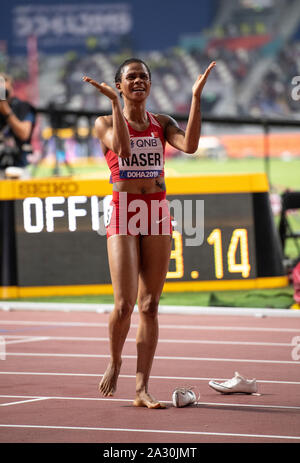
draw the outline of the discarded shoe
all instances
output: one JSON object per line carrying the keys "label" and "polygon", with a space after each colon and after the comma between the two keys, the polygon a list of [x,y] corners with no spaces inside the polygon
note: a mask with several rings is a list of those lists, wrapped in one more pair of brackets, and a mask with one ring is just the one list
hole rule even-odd
{"label": "discarded shoe", "polygon": [[213,380],[209,382],[209,386],[215,390],[224,394],[240,393],[253,394],[257,392],[256,379],[249,380],[245,378],[237,372],[235,372],[235,376],[233,378],[222,383],[219,383]]}
{"label": "discarded shoe", "polygon": [[192,389],[181,387],[182,388],[177,388],[173,391],[172,398],[172,402],[174,406],[175,407],[179,408],[184,407],[188,405],[193,404],[197,401],[196,395]]}

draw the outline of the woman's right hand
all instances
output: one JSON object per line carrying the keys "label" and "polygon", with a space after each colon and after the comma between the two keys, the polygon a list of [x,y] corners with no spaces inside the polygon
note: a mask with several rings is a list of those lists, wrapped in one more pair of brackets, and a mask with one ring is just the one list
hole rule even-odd
{"label": "woman's right hand", "polygon": [[95,126],[97,136],[104,146],[116,153],[120,158],[127,158],[131,156],[130,137],[127,125],[123,115],[118,92],[105,83],[99,83],[87,76],[83,76],[83,81],[87,82],[94,86],[99,92],[109,98],[112,104],[112,116],[101,116],[96,119]]}
{"label": "woman's right hand", "polygon": [[114,101],[118,100],[118,93],[111,87],[105,83],[104,82],[100,84],[94,80],[87,76],[83,76],[83,81],[87,82],[94,86],[98,91],[107,97],[112,101]]}

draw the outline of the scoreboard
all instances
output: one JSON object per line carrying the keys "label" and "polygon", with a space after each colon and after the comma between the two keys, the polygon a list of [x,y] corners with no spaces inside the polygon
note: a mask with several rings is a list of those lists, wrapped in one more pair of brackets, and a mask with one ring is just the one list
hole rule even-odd
{"label": "scoreboard", "polygon": [[[0,205],[2,257],[0,294],[2,298],[82,294],[112,294],[112,289],[108,264],[104,218],[105,203],[111,199],[112,187],[107,180],[80,177],[21,180],[6,180],[0,182]],[[164,291],[189,291],[264,288],[286,286],[288,281],[283,269],[281,251],[269,201],[268,183],[265,174],[237,174],[233,175],[213,175],[174,177],[167,178],[167,196],[173,218],[172,252]]]}

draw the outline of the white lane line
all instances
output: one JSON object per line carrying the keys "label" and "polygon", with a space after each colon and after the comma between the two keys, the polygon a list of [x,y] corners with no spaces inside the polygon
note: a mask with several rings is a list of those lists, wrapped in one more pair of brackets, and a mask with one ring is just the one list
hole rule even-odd
{"label": "white lane line", "polygon": [[[77,373],[55,372],[26,372],[4,371],[0,371],[0,375],[17,375],[40,376],[59,376],[82,377],[102,377],[104,373]],[[210,381],[213,378],[204,377],[193,377],[171,376],[159,376],[151,375],[151,379],[163,380],[200,381]],[[300,382],[296,381],[265,380],[257,379],[257,383],[276,384],[296,385],[300,385]],[[118,378],[127,378],[134,379],[137,377],[134,375],[124,374],[120,374]],[[213,379],[217,381],[225,381],[229,378],[214,378]]]}
{"label": "white lane line", "polygon": [[[201,408],[202,405],[212,406],[227,407],[233,407],[269,409],[275,409],[300,410],[300,406],[271,405],[261,404],[250,404],[230,403],[208,402],[203,402],[199,401],[195,407]],[[133,399],[112,398],[92,397],[79,397],[57,396],[48,396],[43,398],[46,400],[56,400],[95,401],[102,401],[121,402],[132,403]],[[0,398],[22,398],[26,399],[30,398],[37,399],[41,399],[44,397],[38,396],[20,396],[0,395]],[[168,404],[172,404],[172,401],[166,400],[161,399],[162,402]]]}
{"label": "white lane line", "polygon": [[20,425],[4,424],[0,424],[0,427],[5,428],[21,428],[46,429],[69,430],[94,431],[123,432],[145,433],[174,434],[211,436],[226,437],[243,437],[248,438],[269,439],[300,440],[300,436],[274,435],[253,434],[231,433],[205,432],[198,431],[178,430],[149,429],[120,428],[96,427],[63,426],[53,426],[31,425]]}
{"label": "white lane line", "polygon": [[[189,339],[185,340],[181,339],[167,339],[161,338],[158,343],[185,344],[201,344],[224,345],[238,345],[257,346],[280,347],[289,347],[293,346],[292,342],[287,343],[265,342],[241,341],[210,340],[195,340]],[[109,342],[109,337],[84,337],[62,336],[49,336],[45,337],[6,335],[2,337],[6,339],[30,339],[56,341],[71,341],[86,342],[84,341],[93,342]],[[136,343],[136,338],[127,338],[125,342],[131,342]],[[8,341],[7,344],[17,343],[16,342],[12,342]],[[21,340],[18,342],[22,342]],[[299,332],[300,334],[300,327]]]}
{"label": "white lane line", "polygon": [[[289,328],[263,327],[235,326],[207,325],[193,325],[171,324],[163,324],[159,324],[161,329],[195,330],[201,330],[242,331],[273,332],[299,332],[300,328],[300,322],[298,327]],[[1,324],[5,325],[30,326],[30,325],[35,326],[62,327],[101,327],[108,328],[108,322],[104,323],[72,322],[62,322],[30,321],[25,321],[1,320]],[[132,322],[131,327],[133,328],[137,328],[138,324]]]}
{"label": "white lane line", "polygon": [[[223,316],[234,315],[250,317],[257,316],[279,317],[283,318],[292,317],[299,317],[300,315],[297,310],[265,308],[249,307],[229,307],[197,306],[159,305],[159,314],[200,315],[205,315],[214,316],[219,315]],[[4,301],[0,303],[0,310],[6,311],[17,310],[45,311],[74,312],[94,312],[102,314],[105,313],[111,313],[114,308],[114,304],[79,303],[52,303],[30,302],[10,302]],[[136,304],[134,308],[134,313],[138,313],[138,308]]]}
{"label": "white lane line", "polygon": [[44,341],[49,339],[49,337],[23,337],[20,339],[6,341],[7,337],[8,336],[4,336],[6,346],[8,345],[15,344],[33,342]]}
{"label": "white lane line", "polygon": [[[300,366],[300,362],[294,360],[290,361],[273,360],[253,359],[243,359],[229,358],[195,357],[166,356],[155,356],[155,360],[195,361],[226,362],[251,363],[278,364],[287,364],[296,366]],[[110,358],[110,354],[91,354],[51,353],[29,353],[7,352],[5,356],[26,357],[52,357],[75,358]],[[121,357],[128,359],[137,359],[136,355],[124,355]]]}
{"label": "white lane line", "polygon": [[48,397],[39,397],[41,398],[36,398],[27,400],[11,402],[6,403],[2,404],[0,404],[0,406],[7,406],[21,404],[27,403],[31,402],[42,401],[48,400]]}

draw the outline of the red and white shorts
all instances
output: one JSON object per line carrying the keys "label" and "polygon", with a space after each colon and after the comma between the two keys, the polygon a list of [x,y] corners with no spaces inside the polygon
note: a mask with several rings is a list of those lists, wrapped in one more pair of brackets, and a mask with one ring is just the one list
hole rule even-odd
{"label": "red and white shorts", "polygon": [[118,234],[119,235],[172,235],[172,227],[169,204],[166,198],[166,192],[161,192],[146,194],[134,194],[123,192],[113,192],[112,198],[110,202],[104,209],[104,217],[107,234],[107,237]]}

